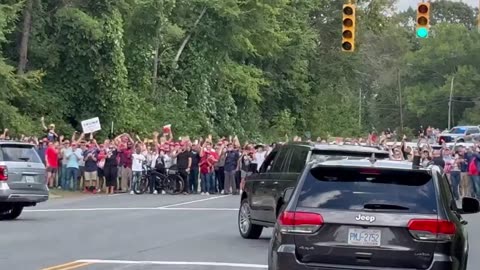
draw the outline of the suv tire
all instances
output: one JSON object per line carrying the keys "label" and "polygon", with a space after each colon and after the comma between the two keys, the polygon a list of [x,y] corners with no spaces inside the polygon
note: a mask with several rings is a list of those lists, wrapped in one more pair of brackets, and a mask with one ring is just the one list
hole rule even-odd
{"label": "suv tire", "polygon": [[238,226],[240,234],[243,238],[250,239],[258,239],[260,236],[263,230],[263,226],[252,224],[251,219],[251,209],[249,205],[248,200],[247,198],[246,198],[242,200],[238,215]]}
{"label": "suv tire", "polygon": [[0,220],[13,220],[17,218],[21,215],[22,212],[24,207],[22,206],[13,206],[10,210],[0,214]]}

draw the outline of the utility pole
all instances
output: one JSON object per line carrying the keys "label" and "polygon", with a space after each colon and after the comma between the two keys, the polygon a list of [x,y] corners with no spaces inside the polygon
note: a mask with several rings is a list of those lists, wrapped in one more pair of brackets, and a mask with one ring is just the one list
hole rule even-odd
{"label": "utility pole", "polygon": [[360,87],[359,92],[359,115],[358,119],[359,123],[358,122],[359,126],[360,130],[362,126],[361,121],[362,123],[362,90]]}
{"label": "utility pole", "polygon": [[403,133],[404,128],[403,113],[403,101],[402,94],[401,81],[401,77],[400,68],[398,69],[397,78],[398,83],[399,99],[399,104],[400,120],[401,130]]}
{"label": "utility pole", "polygon": [[448,106],[448,130],[450,130],[451,126],[452,108],[452,99],[453,95],[454,83],[455,76],[453,74],[451,81],[450,94]]}

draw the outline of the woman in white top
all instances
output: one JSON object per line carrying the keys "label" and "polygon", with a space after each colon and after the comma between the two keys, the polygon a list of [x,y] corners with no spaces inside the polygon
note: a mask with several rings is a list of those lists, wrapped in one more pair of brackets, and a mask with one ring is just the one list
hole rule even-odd
{"label": "woman in white top", "polygon": [[142,153],[141,148],[137,146],[136,151],[132,156],[132,180],[130,184],[130,190],[131,188],[130,194],[134,194],[133,188],[134,188],[136,182],[141,180],[143,169],[143,164],[145,160],[146,162],[146,158]]}
{"label": "woman in white top", "polygon": [[256,153],[255,154],[255,159],[257,166],[257,171],[259,171],[266,157],[267,152],[264,150],[263,145],[260,145],[257,149]]}
{"label": "woman in white top", "polygon": [[147,159],[147,163],[151,168],[155,168],[157,157],[158,159],[158,151],[154,148],[156,147],[150,147],[150,148],[147,154],[146,155]]}

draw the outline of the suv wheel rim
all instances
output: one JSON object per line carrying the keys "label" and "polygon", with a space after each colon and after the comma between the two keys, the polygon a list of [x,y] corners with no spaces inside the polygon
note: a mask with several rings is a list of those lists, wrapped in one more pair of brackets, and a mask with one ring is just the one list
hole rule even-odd
{"label": "suv wheel rim", "polygon": [[250,209],[247,203],[245,203],[241,206],[240,213],[240,217],[239,221],[240,229],[243,234],[245,234],[248,232],[250,225]]}

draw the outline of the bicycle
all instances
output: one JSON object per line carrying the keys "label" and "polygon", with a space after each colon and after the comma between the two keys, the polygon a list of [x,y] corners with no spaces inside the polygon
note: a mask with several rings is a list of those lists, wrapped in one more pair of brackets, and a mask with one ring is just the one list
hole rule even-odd
{"label": "bicycle", "polygon": [[169,183],[170,181],[167,176],[158,172],[146,163],[142,165],[143,169],[141,178],[134,183],[134,187],[133,189],[135,194],[144,194],[148,190],[150,186],[150,182],[154,179],[155,183],[154,184],[154,189],[158,191],[160,190],[164,190],[167,192],[173,188],[169,188],[170,184]]}
{"label": "bicycle", "polygon": [[172,165],[169,169],[167,173],[167,179],[169,190],[165,190],[167,193],[172,194],[179,194],[183,192],[186,184],[182,177],[181,176],[180,171],[178,170],[176,165]]}
{"label": "bicycle", "polygon": [[149,183],[152,176],[153,171],[150,166],[148,166],[145,162],[142,166],[143,168],[141,178],[136,180],[133,187],[134,194],[142,194],[146,192],[149,187]]}
{"label": "bicycle", "polygon": [[181,193],[183,191],[185,184],[179,173],[172,168],[167,175],[160,173],[155,170],[150,166],[146,164],[143,164],[143,168],[142,175],[140,179],[134,183],[134,187],[133,189],[135,194],[144,194],[148,189],[150,185],[150,181],[154,180],[155,182],[154,187],[156,191],[164,190],[167,194],[174,195]]}

